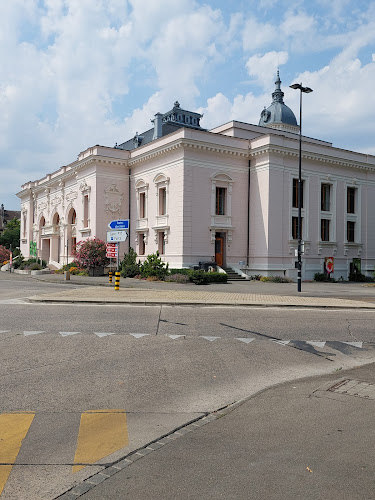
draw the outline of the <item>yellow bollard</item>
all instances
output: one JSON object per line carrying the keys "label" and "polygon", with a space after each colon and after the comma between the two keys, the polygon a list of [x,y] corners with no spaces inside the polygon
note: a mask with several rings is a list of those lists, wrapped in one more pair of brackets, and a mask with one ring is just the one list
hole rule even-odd
{"label": "yellow bollard", "polygon": [[109,283],[112,284],[112,278],[113,274],[111,270],[109,273]]}
{"label": "yellow bollard", "polygon": [[119,290],[120,284],[120,273],[121,272],[117,271],[115,273],[115,290]]}

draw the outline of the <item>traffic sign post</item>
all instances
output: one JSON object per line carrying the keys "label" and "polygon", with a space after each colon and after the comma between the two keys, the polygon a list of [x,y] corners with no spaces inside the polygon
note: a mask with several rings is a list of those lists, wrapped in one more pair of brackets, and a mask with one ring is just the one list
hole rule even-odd
{"label": "traffic sign post", "polygon": [[118,254],[118,252],[117,243],[107,243],[106,246],[106,254],[107,258],[117,258]]}
{"label": "traffic sign post", "polygon": [[125,230],[118,230],[116,231],[107,231],[107,241],[108,243],[113,242],[122,242],[127,240],[128,234]]}
{"label": "traffic sign post", "polygon": [[108,225],[108,227],[112,230],[128,230],[129,228],[129,220],[112,220]]}

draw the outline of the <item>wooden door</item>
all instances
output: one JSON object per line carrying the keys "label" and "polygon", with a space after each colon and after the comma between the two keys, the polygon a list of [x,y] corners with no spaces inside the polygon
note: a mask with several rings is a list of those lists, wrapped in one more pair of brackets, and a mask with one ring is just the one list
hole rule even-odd
{"label": "wooden door", "polygon": [[216,264],[220,266],[221,268],[223,265],[223,260],[224,238],[220,236],[217,236],[215,240],[215,258]]}

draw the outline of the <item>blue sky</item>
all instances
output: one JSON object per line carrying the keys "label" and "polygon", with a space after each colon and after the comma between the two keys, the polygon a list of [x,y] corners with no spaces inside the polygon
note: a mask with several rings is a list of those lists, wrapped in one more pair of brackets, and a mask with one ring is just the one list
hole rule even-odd
{"label": "blue sky", "polygon": [[37,179],[75,160],[79,152],[94,144],[113,146],[150,127],[150,120],[156,112],[167,112],[178,99],[182,107],[204,113],[201,125],[208,129],[233,119],[257,124],[263,107],[270,104],[277,68],[279,68],[286,103],[298,115],[298,93],[288,88],[291,83],[301,82],[315,91],[303,98],[303,134],[332,142],[334,146],[375,155],[375,2],[361,0],[207,0],[3,0],[0,22],[0,203],[10,210],[19,210],[19,200],[15,195],[26,181]]}

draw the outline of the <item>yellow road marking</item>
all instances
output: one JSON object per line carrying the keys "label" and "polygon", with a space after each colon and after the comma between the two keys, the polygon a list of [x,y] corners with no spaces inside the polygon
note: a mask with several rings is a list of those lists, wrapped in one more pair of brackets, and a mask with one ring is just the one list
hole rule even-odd
{"label": "yellow road marking", "polygon": [[[10,414],[0,414],[0,463],[14,464],[22,444],[22,442],[26,436],[35,415],[34,413],[12,413]],[[13,465],[0,465],[0,496],[7,481]]]}
{"label": "yellow road marking", "polygon": [[[74,463],[81,463],[92,464],[118,450],[128,445],[128,435],[126,418],[126,414],[124,410],[91,410],[81,414],[81,418]],[[75,465],[71,468],[73,473],[82,469],[85,465]]]}

